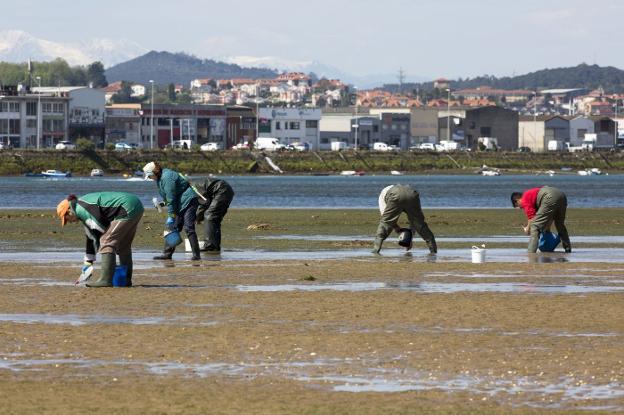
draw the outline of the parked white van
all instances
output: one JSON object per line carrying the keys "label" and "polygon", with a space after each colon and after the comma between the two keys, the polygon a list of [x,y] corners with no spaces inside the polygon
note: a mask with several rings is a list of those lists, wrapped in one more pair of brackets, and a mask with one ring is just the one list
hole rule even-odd
{"label": "parked white van", "polygon": [[347,143],[342,141],[332,141],[331,144],[331,150],[334,151],[338,151],[347,149],[348,147]]}
{"label": "parked white van", "polygon": [[254,145],[255,148],[259,150],[274,151],[284,150],[286,147],[284,144],[280,143],[278,138],[272,137],[258,137]]}

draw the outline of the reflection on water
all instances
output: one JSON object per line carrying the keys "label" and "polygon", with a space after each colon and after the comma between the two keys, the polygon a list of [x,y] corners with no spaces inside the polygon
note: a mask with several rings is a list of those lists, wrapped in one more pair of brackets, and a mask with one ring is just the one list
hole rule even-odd
{"label": "reflection on water", "polygon": [[[172,261],[156,261],[152,259],[154,251],[134,251],[133,256],[137,269],[169,267],[200,267],[213,261],[267,261],[356,259],[373,261],[394,260],[418,262],[471,262],[471,251],[468,246],[466,249],[440,249],[436,255],[430,255],[428,251],[415,249],[410,252],[400,249],[383,249],[380,255],[372,254],[369,248],[331,250],[302,250],[280,251],[256,250],[236,250],[222,251],[221,255],[216,257],[206,256],[200,261],[190,261],[187,254],[175,254]],[[578,263],[582,262],[593,263],[624,263],[624,248],[579,248],[569,255],[562,252],[527,254],[523,248],[487,248],[486,262],[503,263],[524,263],[531,262],[544,263],[563,262]],[[74,263],[82,260],[83,253],[79,250],[73,252],[26,252],[22,251],[4,252],[0,255],[0,262],[26,262],[35,264]]]}

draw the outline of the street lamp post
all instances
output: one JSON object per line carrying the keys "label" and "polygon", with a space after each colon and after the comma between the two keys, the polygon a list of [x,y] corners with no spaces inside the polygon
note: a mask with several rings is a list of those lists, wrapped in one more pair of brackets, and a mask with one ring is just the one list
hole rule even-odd
{"label": "street lamp post", "polygon": [[151,107],[150,116],[150,149],[153,149],[153,145],[154,123],[154,80],[149,80],[149,81],[151,85],[151,96],[150,103]]}
{"label": "street lamp post", "polygon": [[358,131],[359,127],[358,112],[358,98],[357,87],[354,87],[355,93],[355,122],[354,127],[355,131],[354,138],[354,150],[357,151],[358,149]]}
{"label": "street lamp post", "polygon": [[40,150],[41,132],[41,124],[42,120],[41,115],[41,78],[42,77],[38,76],[36,78],[38,82],[38,96],[37,117],[37,133],[36,148]]}
{"label": "street lamp post", "polygon": [[615,138],[614,142],[614,146],[617,146],[618,142],[619,135],[618,126],[618,96],[616,93],[615,102],[615,118],[614,116],[615,123],[615,132],[614,134]]}
{"label": "street lamp post", "polygon": [[257,95],[255,100],[256,106],[256,135],[255,139],[257,142],[257,140],[259,136],[259,103]]}
{"label": "street lamp post", "polygon": [[447,93],[447,143],[450,142],[450,90],[451,92],[450,88],[448,88],[446,89]]}

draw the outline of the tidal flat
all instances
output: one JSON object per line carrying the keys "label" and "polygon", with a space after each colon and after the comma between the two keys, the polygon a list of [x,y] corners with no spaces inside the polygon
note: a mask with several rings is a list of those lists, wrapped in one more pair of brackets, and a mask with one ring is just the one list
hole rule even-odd
{"label": "tidal flat", "polygon": [[[232,210],[225,219],[223,256],[192,263],[184,253],[177,253],[173,262],[155,263],[148,259],[161,245],[162,218],[148,210],[137,237],[137,263],[133,288],[90,289],[72,284],[80,270],[84,236],[81,226],[60,227],[50,211],[0,211],[0,399],[5,413],[298,413],[321,414],[360,413],[507,414],[624,413],[624,257],[607,262],[573,261],[574,251],[567,261],[531,261],[525,252],[526,241],[514,239],[524,219],[518,210],[425,210],[429,224],[441,243],[438,257],[427,256],[420,241],[411,256],[401,252],[392,240],[380,257],[367,253],[379,218],[376,211]],[[570,209],[568,227],[572,236],[584,236],[574,246],[581,252],[620,253],[622,209]],[[472,238],[485,240],[489,249],[508,249],[516,260],[473,264],[468,261]],[[289,259],[289,252],[350,251],[356,249],[363,253],[347,257]],[[468,253],[452,262],[445,250]],[[238,261],[234,253],[255,253]],[[20,261],[11,259],[16,253],[27,253]],[[37,261],[37,254],[47,254],[45,261]],[[278,253],[263,260],[263,252]]]}

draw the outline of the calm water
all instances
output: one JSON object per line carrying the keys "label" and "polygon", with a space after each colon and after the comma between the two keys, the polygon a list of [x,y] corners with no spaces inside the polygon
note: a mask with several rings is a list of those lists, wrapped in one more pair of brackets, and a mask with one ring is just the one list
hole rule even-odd
{"label": "calm water", "polygon": [[[410,184],[419,190],[424,208],[510,208],[509,196],[512,191],[519,191],[539,185],[547,184],[559,187],[568,195],[569,207],[624,207],[624,175],[592,176],[583,177],[575,174],[550,176],[542,175],[506,175],[495,177],[484,177],[475,174],[471,175],[363,176],[359,177],[327,176],[223,176],[233,187],[236,193],[232,208],[376,208],[378,195],[382,188],[391,184]],[[13,208],[53,208],[63,198],[72,193],[79,195],[90,192],[110,190],[136,193],[147,206],[151,206],[151,198],[158,195],[154,182],[148,181],[131,181],[120,178],[92,178],[78,177],[66,179],[55,179],[16,177],[1,177],[0,182],[0,209]]]}

